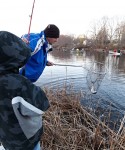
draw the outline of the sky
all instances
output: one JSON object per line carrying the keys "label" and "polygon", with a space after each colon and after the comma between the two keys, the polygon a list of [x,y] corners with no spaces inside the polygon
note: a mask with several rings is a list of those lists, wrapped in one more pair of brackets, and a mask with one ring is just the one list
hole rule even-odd
{"label": "sky", "polygon": [[[31,25],[30,32],[34,33],[38,33],[42,31],[48,24],[54,24],[58,26],[60,30],[61,34],[71,34],[76,35],[87,34],[87,33],[94,22],[101,19],[105,16],[109,18],[116,17],[124,18],[125,16],[125,0],[43,0],[35,0]],[[29,25],[30,21],[30,17],[34,0],[0,0],[0,30],[8,31],[20,36],[23,34],[28,33]]]}

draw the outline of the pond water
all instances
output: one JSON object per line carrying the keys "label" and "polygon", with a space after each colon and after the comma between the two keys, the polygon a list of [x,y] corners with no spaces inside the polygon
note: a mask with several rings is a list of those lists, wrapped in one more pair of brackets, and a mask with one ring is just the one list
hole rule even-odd
{"label": "pond water", "polygon": [[[105,52],[91,51],[87,50],[82,52],[71,52],[67,51],[51,52],[48,56],[48,60],[52,61],[52,62],[60,64],[73,65],[80,65],[84,67],[57,66],[53,66],[45,68],[44,72],[37,82],[37,85],[42,86],[57,88],[66,86],[67,87],[72,85],[73,90],[76,92],[80,92],[80,91],[85,95],[87,95],[86,98],[84,97],[82,103],[84,103],[84,105],[92,106],[93,107],[100,108],[105,110],[105,114],[107,109],[108,108],[112,109],[113,113],[117,111],[123,114],[124,114],[125,106],[125,55],[118,56],[114,56]],[[90,99],[90,95],[86,94],[90,92],[89,91],[87,79],[88,69],[90,69],[94,61],[95,62],[99,62],[103,63],[103,64],[107,70],[106,69],[106,74],[101,83],[96,94],[91,94],[91,102],[86,99]],[[97,105],[98,102],[98,107]]]}

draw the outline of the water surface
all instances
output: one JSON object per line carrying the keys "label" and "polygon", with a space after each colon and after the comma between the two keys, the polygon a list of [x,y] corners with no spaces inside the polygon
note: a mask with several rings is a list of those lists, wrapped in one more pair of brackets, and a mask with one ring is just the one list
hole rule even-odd
{"label": "water surface", "polygon": [[[38,85],[43,86],[55,88],[67,87],[71,87],[72,84],[72,87],[75,92],[82,92],[87,95],[86,100],[88,97],[89,101],[91,97],[86,94],[89,93],[88,84],[86,79],[88,71],[87,69],[90,69],[94,61],[99,62],[100,62],[104,64],[104,65],[107,69],[106,74],[100,85],[99,90],[98,88],[97,94],[93,95],[92,93],[91,98],[91,102],[90,102],[83,100],[83,104],[88,105],[89,102],[89,106],[96,105],[95,107],[98,108],[104,109],[104,113],[107,108],[111,108],[113,112],[115,111],[120,112],[124,115],[125,105],[125,55],[121,55],[120,57],[111,55],[107,53],[103,52],[92,51],[74,52],[61,51],[59,52],[51,52],[48,56],[48,60],[49,60],[55,63],[78,65],[82,65],[83,67],[58,66],[53,66],[45,68],[44,72],[37,82]],[[98,105],[97,107],[97,103],[99,103]]]}

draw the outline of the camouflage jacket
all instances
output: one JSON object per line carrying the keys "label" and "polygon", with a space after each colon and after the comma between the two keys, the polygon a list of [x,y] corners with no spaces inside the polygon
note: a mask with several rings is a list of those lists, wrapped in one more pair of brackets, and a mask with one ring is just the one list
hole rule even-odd
{"label": "camouflage jacket", "polygon": [[33,150],[33,149],[40,139],[43,132],[42,118],[42,114],[49,108],[49,103],[44,91],[42,91],[40,87],[38,87],[32,83],[28,79],[21,75],[19,75],[18,67],[19,68],[24,65],[30,56],[30,48],[19,38],[15,35],[11,33],[5,31],[1,31],[0,34],[0,139],[2,143],[6,150]]}

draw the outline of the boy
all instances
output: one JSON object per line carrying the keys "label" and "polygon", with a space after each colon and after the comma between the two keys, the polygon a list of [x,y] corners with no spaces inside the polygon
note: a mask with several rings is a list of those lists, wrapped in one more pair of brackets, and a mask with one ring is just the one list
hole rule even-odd
{"label": "boy", "polygon": [[[31,50],[20,38],[13,34],[6,31],[0,31],[0,121],[1,119],[0,128],[0,139],[3,145],[6,150],[34,150],[39,144],[40,139],[43,132],[42,118],[42,114],[49,108],[49,102],[45,94],[41,89],[41,88],[36,86],[30,82],[30,80],[19,74],[19,68],[23,66],[26,63],[30,56]],[[40,150],[40,147],[36,149]]]}

